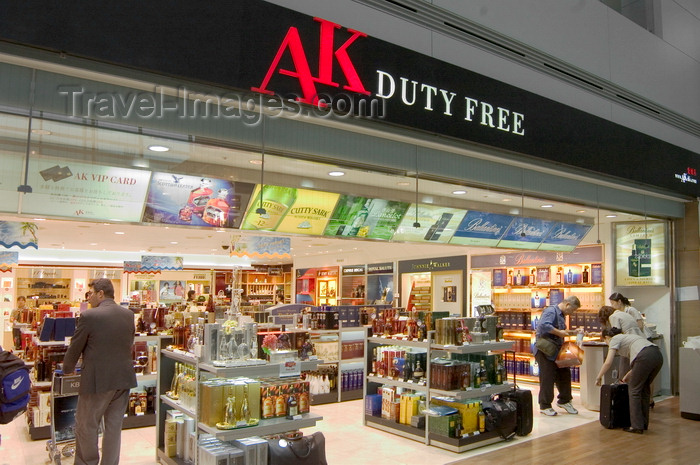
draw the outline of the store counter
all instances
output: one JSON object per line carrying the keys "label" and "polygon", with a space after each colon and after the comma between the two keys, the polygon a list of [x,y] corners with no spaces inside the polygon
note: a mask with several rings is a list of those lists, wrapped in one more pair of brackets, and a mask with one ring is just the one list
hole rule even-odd
{"label": "store counter", "polygon": [[[583,406],[589,410],[596,411],[600,411],[600,386],[596,386],[596,377],[607,356],[608,350],[608,345],[604,342],[589,341],[583,343],[584,357],[580,370],[580,398]],[[605,375],[603,379],[603,383],[610,384],[617,381],[619,375],[618,370],[620,357],[616,356],[612,367]]]}

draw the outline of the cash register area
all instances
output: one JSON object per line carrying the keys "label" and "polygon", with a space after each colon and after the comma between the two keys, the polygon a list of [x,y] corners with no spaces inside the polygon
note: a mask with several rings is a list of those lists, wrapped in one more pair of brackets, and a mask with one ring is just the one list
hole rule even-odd
{"label": "cash register area", "polygon": [[[574,389],[574,404],[579,411],[579,415],[569,415],[562,411],[555,417],[546,417],[540,414],[536,401],[539,385],[519,382],[522,388],[530,389],[533,393],[534,421],[533,431],[530,435],[460,453],[455,453],[391,434],[363,425],[364,406],[362,400],[312,406],[312,411],[323,416],[323,420],[318,423],[316,427],[303,429],[304,434],[322,431],[326,439],[326,457],[329,465],[363,465],[372,463],[385,465],[416,464],[440,465],[460,462],[465,459],[546,436],[589,423],[598,421],[598,412],[588,410],[581,405],[579,391]],[[32,441],[29,437],[24,416],[7,425],[0,425],[0,465],[39,464],[50,464],[45,440]],[[156,458],[156,438],[155,427],[147,427],[122,431],[121,465],[149,465],[159,463]],[[72,458],[65,458],[61,464],[73,464]]]}

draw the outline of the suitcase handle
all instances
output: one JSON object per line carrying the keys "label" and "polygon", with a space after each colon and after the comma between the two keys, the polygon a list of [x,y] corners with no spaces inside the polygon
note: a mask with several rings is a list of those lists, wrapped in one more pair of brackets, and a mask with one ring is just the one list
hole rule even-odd
{"label": "suitcase handle", "polygon": [[504,352],[506,356],[508,353],[512,353],[513,359],[513,365],[512,363],[513,371],[513,390],[517,389],[516,370],[516,351],[514,350],[505,350]]}

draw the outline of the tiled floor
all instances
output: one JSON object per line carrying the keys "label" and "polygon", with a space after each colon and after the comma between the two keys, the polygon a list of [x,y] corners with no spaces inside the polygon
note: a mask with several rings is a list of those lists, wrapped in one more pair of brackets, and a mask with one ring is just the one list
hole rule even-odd
{"label": "tiled floor", "polygon": [[[312,407],[313,411],[325,417],[316,427],[305,429],[304,432],[322,431],[326,438],[326,450],[327,460],[330,465],[361,465],[378,462],[383,465],[418,464],[428,463],[432,465],[449,464],[455,461],[525,441],[598,420],[598,413],[587,410],[580,406],[576,390],[574,403],[580,411],[579,415],[569,415],[562,411],[556,417],[547,417],[540,415],[535,403],[534,429],[531,435],[517,438],[509,442],[502,442],[459,454],[410,440],[372,428],[363,426],[363,406],[361,400]],[[50,463],[45,440],[35,441],[30,440],[22,417],[7,425],[0,425],[0,465],[39,464]],[[155,427],[123,430],[121,465],[149,465],[158,463],[155,458]],[[524,385],[533,391],[533,396],[536,400],[537,385]],[[71,459],[61,461],[65,465],[72,464]]]}

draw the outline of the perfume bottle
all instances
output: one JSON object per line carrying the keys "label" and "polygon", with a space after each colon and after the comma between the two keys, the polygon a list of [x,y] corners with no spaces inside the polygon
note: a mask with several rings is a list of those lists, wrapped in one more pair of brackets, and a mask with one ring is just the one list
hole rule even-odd
{"label": "perfume bottle", "polygon": [[202,216],[203,221],[214,226],[221,227],[225,226],[227,222],[230,209],[229,203],[227,201],[228,193],[229,193],[228,189],[220,189],[217,194],[217,197],[210,199],[207,203]]}

